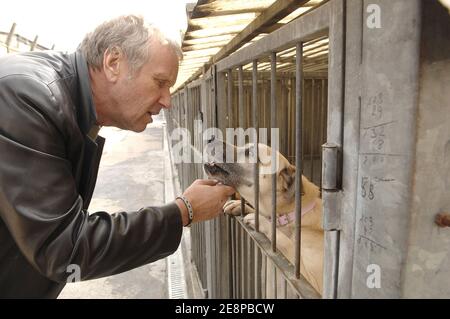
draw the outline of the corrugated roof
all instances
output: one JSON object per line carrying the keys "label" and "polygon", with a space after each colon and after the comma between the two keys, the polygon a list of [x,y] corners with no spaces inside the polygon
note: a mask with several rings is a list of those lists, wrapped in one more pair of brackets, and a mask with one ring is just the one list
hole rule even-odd
{"label": "corrugated roof", "polygon": [[[182,42],[182,48],[184,57],[181,63],[177,82],[174,87],[175,90],[202,74],[208,68],[211,63],[219,60],[242,47],[256,41],[322,3],[327,0],[199,0],[190,13],[188,20],[188,26]],[[324,42],[319,42],[318,46],[323,48]],[[292,52],[286,52],[285,56],[289,57]]]}

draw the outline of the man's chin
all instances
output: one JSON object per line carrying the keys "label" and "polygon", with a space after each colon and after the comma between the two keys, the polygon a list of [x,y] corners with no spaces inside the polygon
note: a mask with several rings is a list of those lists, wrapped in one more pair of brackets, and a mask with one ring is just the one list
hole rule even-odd
{"label": "man's chin", "polygon": [[127,129],[127,130],[132,131],[136,133],[140,133],[144,131],[146,128],[148,124],[146,122],[145,124],[135,125],[132,127]]}

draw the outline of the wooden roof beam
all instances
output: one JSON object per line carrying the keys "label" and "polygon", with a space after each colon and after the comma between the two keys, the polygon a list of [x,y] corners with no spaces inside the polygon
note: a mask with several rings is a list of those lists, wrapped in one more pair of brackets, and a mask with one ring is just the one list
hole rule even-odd
{"label": "wooden roof beam", "polygon": [[273,25],[286,16],[308,2],[308,0],[278,0],[264,11],[226,45],[212,58],[214,63],[219,60],[238,49],[244,43],[248,42],[264,30],[268,26]]}
{"label": "wooden roof beam", "polygon": [[[283,18],[301,6],[308,2],[308,0],[278,0],[265,10],[252,22],[238,34],[225,46],[211,58],[208,64],[214,63],[236,50],[246,42],[251,40],[264,30],[266,27],[276,23]],[[187,81],[188,82],[193,80],[202,74],[199,70],[192,75]]]}

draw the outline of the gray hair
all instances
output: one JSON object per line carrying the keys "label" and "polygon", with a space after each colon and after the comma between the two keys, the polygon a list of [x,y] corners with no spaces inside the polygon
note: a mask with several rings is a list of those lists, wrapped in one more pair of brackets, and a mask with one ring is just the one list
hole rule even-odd
{"label": "gray hair", "polygon": [[81,43],[78,48],[85,58],[89,66],[95,69],[101,69],[103,62],[103,57],[105,52],[114,48],[121,50],[124,54],[130,66],[130,72],[133,73],[139,70],[149,58],[151,53],[151,44],[153,39],[159,40],[163,44],[169,44],[181,61],[183,56],[180,46],[177,42],[164,36],[160,30],[152,25],[146,25],[143,18],[135,15],[128,15],[126,16],[121,16],[103,23],[96,28],[92,33],[87,34]]}

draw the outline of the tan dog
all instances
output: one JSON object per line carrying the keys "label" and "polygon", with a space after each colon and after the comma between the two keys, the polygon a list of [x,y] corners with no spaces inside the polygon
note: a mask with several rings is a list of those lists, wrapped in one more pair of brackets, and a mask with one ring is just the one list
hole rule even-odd
{"label": "tan dog", "polygon": [[[302,206],[301,249],[301,273],[316,291],[322,294],[323,278],[323,248],[322,205],[319,188],[309,181],[306,177],[302,176]],[[207,146],[207,152],[209,156],[209,162],[204,165],[205,172],[211,177],[235,188],[244,199],[255,208],[254,185],[254,164],[250,163],[249,158],[253,157],[255,163],[256,159],[254,145],[249,144],[241,149],[217,140],[210,140]],[[277,151],[278,164],[276,169],[277,179],[277,248],[293,265],[295,256],[294,230],[293,214],[295,207],[295,174],[296,168],[283,156]],[[260,229],[270,240],[271,236],[271,211],[272,199],[271,148],[264,144],[258,144],[258,151],[259,180],[260,188],[259,202],[260,214]],[[234,215],[241,215],[241,200],[235,200],[225,203],[224,212]],[[246,215],[244,219],[245,224],[254,229],[255,217],[253,208],[246,205]],[[226,163],[226,153],[233,153],[236,159],[239,153],[246,158],[246,162],[236,162]]]}

